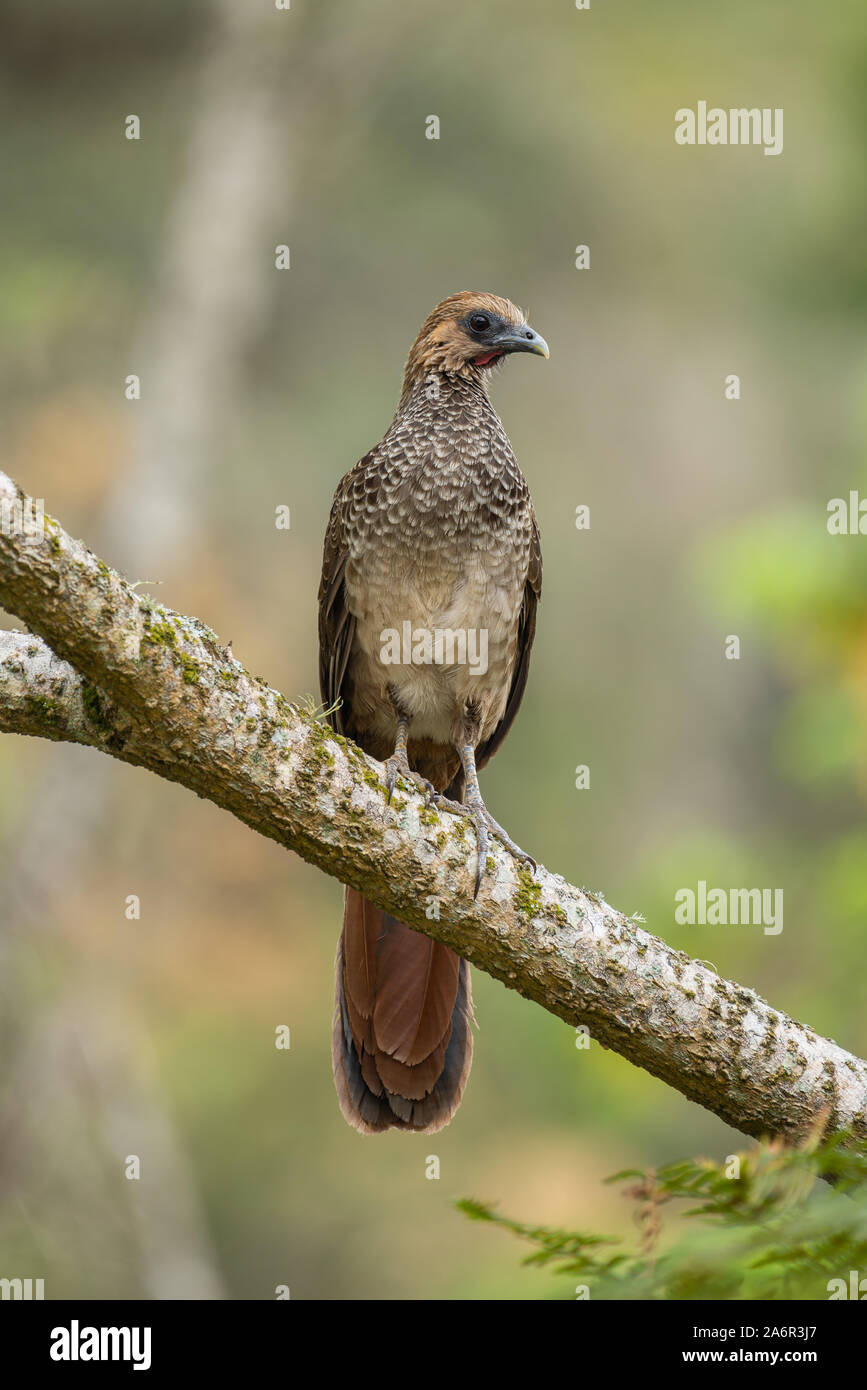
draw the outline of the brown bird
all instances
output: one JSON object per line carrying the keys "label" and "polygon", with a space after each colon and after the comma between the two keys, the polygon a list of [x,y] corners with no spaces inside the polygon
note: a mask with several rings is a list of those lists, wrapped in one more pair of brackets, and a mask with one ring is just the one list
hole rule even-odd
{"label": "brown bird", "polygon": [[[478,893],[491,834],[532,865],[484,807],[477,775],[507,734],[523,696],[534,635],[542,572],[539,535],[529,490],[487,391],[490,369],[515,351],[549,356],[547,346],[512,302],[487,293],[461,292],[441,302],[426,319],[408,355],[397,413],[384,438],[346,474],[336,490],[326,535],[319,598],[320,686],[333,726],[386,765],[389,800],[398,775],[461,805],[476,827]],[[460,1103],[472,1060],[472,1002],[468,964],[445,946],[417,933],[347,888],[337,960],[332,1058],[339,1103],[346,1120],[363,1134],[394,1128],[431,1134],[447,1124]]]}

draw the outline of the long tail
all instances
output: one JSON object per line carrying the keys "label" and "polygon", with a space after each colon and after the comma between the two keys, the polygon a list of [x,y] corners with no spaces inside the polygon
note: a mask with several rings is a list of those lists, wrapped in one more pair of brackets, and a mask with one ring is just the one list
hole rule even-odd
{"label": "long tail", "polygon": [[358,891],[346,888],[343,929],[337,951],[332,1056],[335,1082],[341,1111],[348,1123],[364,1134],[392,1128],[432,1134],[447,1125],[460,1104],[472,1061],[472,1004],[469,965],[448,948],[412,930],[366,900]]}

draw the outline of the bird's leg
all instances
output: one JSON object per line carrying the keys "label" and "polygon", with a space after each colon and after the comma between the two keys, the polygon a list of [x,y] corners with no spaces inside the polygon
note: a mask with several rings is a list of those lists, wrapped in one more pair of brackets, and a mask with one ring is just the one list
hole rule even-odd
{"label": "bird's leg", "polygon": [[474,892],[474,899],[478,895],[487,862],[487,853],[491,835],[498,839],[518,860],[535,870],[536,862],[518,846],[487,810],[480,791],[475,762],[475,748],[473,743],[467,742],[457,746],[464,773],[465,783],[464,804],[465,812],[474,822],[477,836],[478,860]]}
{"label": "bird's leg", "polygon": [[386,762],[386,773],[387,799],[390,804],[397,775],[410,776],[410,770],[407,755],[407,743],[409,720],[401,714],[398,718],[396,742],[393,754]]}
{"label": "bird's leg", "polygon": [[391,801],[396,779],[398,774],[415,785],[423,792],[428,805],[436,794],[433,785],[408,766],[407,744],[410,718],[399,703],[393,688],[389,687],[388,694],[397,716],[397,731],[394,752],[385,764],[386,772],[387,802]]}

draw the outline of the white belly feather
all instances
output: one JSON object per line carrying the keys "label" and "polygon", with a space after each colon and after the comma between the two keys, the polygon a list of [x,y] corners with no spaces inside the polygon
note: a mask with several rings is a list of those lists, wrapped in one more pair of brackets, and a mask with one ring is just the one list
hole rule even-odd
{"label": "white belly feather", "polygon": [[466,702],[472,701],[482,712],[482,736],[487,736],[500,720],[506,703],[514,661],[520,603],[515,594],[514,556],[491,567],[491,552],[469,553],[458,562],[439,555],[435,564],[426,564],[424,557],[389,557],[390,564],[370,558],[363,568],[364,584],[350,566],[347,572],[347,596],[357,621],[351,663],[357,698],[381,709],[380,721],[389,721],[387,691],[390,686],[411,718],[411,736],[449,743]]}

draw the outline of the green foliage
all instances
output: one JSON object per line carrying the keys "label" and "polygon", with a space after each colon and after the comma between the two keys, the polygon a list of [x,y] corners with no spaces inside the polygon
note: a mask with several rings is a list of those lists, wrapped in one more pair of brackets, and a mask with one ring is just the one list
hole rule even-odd
{"label": "green foliage", "polygon": [[[633,1204],[637,1236],[633,1249],[614,1237],[527,1225],[498,1214],[489,1204],[468,1198],[456,1204],[469,1218],[489,1222],[513,1233],[535,1247],[522,1263],[546,1267],[588,1286],[591,1298],[683,1300],[697,1299],[762,1300],[829,1298],[829,1280],[842,1279],[848,1288],[850,1270],[867,1272],[867,1157],[843,1147],[843,1134],[820,1143],[812,1139],[799,1148],[786,1148],[780,1142],[765,1143],[718,1164],[706,1159],[680,1161],[647,1173],[632,1169],[615,1174],[607,1181],[625,1183],[624,1196]],[[673,1232],[664,1228],[663,1211],[670,1203],[690,1203]]]}

